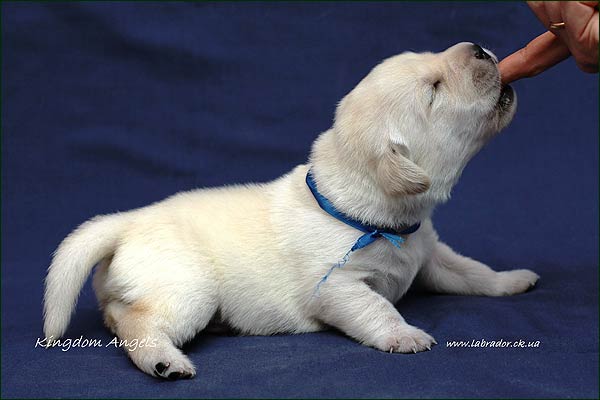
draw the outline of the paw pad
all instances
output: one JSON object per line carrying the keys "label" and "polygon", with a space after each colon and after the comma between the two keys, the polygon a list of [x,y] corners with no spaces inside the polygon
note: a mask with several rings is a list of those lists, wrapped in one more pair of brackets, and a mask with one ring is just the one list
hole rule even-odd
{"label": "paw pad", "polygon": [[162,374],[170,365],[171,364],[167,362],[166,364],[161,362],[160,362],[155,365],[155,371],[159,373],[157,374]]}

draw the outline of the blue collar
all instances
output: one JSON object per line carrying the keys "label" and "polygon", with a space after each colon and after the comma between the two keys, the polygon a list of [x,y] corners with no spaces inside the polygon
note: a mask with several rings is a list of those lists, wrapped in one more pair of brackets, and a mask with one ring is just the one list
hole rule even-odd
{"label": "blue collar", "polygon": [[317,190],[316,184],[310,170],[309,170],[306,176],[306,183],[318,204],[325,212],[342,222],[364,233],[353,245],[340,262],[330,268],[329,272],[321,279],[317,288],[328,278],[333,269],[343,267],[345,263],[349,260],[350,253],[367,246],[374,242],[378,238],[383,237],[397,248],[401,248],[401,244],[406,240],[401,235],[408,235],[417,231],[420,226],[420,222],[400,231],[373,226],[364,224],[356,220],[351,218],[335,208],[333,204]]}

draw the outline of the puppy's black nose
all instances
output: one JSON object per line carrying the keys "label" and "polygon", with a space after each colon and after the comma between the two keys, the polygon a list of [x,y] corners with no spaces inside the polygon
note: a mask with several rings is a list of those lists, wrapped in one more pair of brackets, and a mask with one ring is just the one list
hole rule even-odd
{"label": "puppy's black nose", "polygon": [[491,56],[480,46],[476,44],[473,44],[473,50],[474,56],[478,59],[491,59]]}

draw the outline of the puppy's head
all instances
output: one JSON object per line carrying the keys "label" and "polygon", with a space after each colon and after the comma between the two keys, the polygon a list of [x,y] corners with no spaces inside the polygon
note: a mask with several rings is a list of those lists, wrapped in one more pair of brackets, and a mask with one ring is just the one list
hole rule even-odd
{"label": "puppy's head", "polygon": [[404,53],[386,60],[372,70],[338,105],[333,131],[342,157],[351,159],[376,182],[377,186],[388,196],[415,195],[426,192],[439,202],[447,199],[451,189],[468,161],[490,138],[510,122],[516,109],[516,96],[511,87],[501,88],[497,60],[491,52],[471,43],[460,43],[440,53]]}

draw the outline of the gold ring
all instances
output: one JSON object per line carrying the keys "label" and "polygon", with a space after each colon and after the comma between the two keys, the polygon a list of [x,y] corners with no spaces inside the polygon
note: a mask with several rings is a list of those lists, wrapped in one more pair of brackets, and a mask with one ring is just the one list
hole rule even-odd
{"label": "gold ring", "polygon": [[556,29],[554,30],[564,29],[565,27],[565,22],[557,22],[555,23],[550,23],[549,28],[550,29]]}

